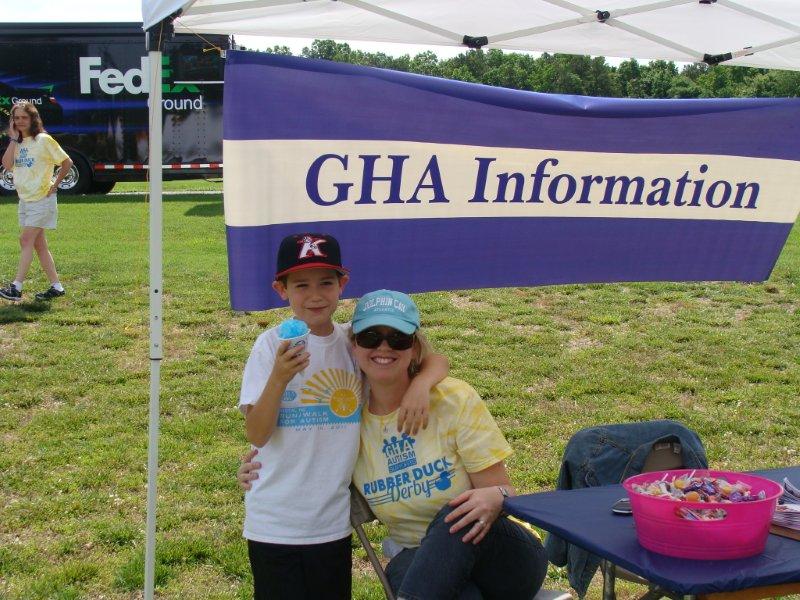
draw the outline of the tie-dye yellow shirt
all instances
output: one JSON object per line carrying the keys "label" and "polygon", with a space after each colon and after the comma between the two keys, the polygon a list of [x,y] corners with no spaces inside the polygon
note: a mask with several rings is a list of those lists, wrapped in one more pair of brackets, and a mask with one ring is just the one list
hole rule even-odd
{"label": "tie-dye yellow shirt", "polygon": [[41,133],[34,137],[27,137],[16,147],[13,168],[14,184],[20,199],[24,201],[37,201],[45,198],[52,184],[55,167],[70,157],[51,136],[45,133]]}
{"label": "tie-dye yellow shirt", "polygon": [[429,427],[414,436],[397,432],[397,412],[382,416],[371,414],[366,407],[362,410],[360,448],[353,479],[380,521],[387,526],[391,538],[404,547],[418,546],[434,516],[450,500],[471,487],[468,474],[481,471],[507,458],[512,450],[477,392],[465,382],[452,378],[446,378],[431,390]]}

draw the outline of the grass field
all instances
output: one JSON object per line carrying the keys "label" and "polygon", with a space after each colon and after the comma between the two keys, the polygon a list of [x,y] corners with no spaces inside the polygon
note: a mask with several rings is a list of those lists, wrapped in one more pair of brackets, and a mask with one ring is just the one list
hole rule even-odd
{"label": "grass field", "polygon": [[[566,441],[577,429],[597,424],[660,418],[677,418],[702,435],[713,467],[739,469],[797,464],[800,445],[800,231],[796,226],[769,281],[762,284],[717,283],[589,285],[431,293],[416,297],[435,348],[451,357],[452,374],[475,385],[516,451],[509,463],[514,483],[524,493],[553,487]],[[147,204],[141,195],[61,198],[59,231],[48,236],[68,294],[50,305],[28,301],[0,306],[0,599],[138,599],[143,580],[148,382]],[[229,310],[222,207],[219,195],[180,195],[165,198],[164,322],[165,348],[162,383],[157,584],[160,599],[247,599],[251,592],[245,545],[241,539],[242,501],[233,476],[245,443],[243,422],[236,405],[242,367],[257,333],[287,316],[285,311],[238,315]],[[12,278],[17,258],[16,203],[0,198],[0,277]],[[379,598],[382,592],[357,547],[356,598]],[[27,297],[47,284],[36,262],[25,290]],[[567,589],[563,570],[552,567],[546,587]],[[344,301],[337,317],[347,319],[353,306]],[[623,586],[621,598],[632,598],[637,588]],[[377,544],[383,531],[373,525],[369,534]],[[589,594],[600,597],[599,576]]]}
{"label": "grass field", "polygon": [[[190,179],[188,180],[169,180],[163,182],[163,191],[168,192],[211,191],[222,192],[222,181],[214,179],[210,180],[196,179]],[[143,193],[147,192],[148,186],[148,182],[119,182],[114,186],[113,195],[121,193]]]}

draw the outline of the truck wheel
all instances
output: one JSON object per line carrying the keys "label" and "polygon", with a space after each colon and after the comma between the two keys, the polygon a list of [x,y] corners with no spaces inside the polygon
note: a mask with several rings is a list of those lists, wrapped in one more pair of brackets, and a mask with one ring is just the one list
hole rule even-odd
{"label": "truck wheel", "polygon": [[73,163],[72,167],[67,175],[58,186],[60,193],[67,195],[74,195],[87,193],[92,184],[92,172],[88,162],[80,155],[74,152],[68,150],[67,152]]}
{"label": "truck wheel", "polygon": [[93,194],[106,194],[110,192],[114,187],[116,182],[112,181],[93,181],[89,189],[88,193]]}
{"label": "truck wheel", "polygon": [[0,196],[9,196],[16,195],[16,191],[14,186],[13,181],[12,173],[0,167]]}

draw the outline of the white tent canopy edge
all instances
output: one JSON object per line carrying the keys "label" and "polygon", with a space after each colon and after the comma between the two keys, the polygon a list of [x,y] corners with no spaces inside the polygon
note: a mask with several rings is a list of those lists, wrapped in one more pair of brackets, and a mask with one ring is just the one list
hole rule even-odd
{"label": "white tent canopy edge", "polygon": [[483,46],[514,50],[715,63],[755,67],[800,70],[800,1],[784,0],[491,0],[304,0],[143,0],[144,25],[146,29],[180,10],[180,15],[174,22],[176,31],[182,32],[291,37],[456,46]]}
{"label": "white tent canopy edge", "polygon": [[150,113],[150,382],[147,514],[144,599],[152,600],[154,592],[160,377],[160,362],[163,358],[162,335],[162,108],[160,98],[161,46],[166,28],[163,21],[177,14],[173,24],[177,32],[272,36],[473,47],[693,62],[795,70],[800,71],[800,2],[794,0],[608,0],[415,0],[142,0],[143,25],[149,31],[150,85],[149,109]]}

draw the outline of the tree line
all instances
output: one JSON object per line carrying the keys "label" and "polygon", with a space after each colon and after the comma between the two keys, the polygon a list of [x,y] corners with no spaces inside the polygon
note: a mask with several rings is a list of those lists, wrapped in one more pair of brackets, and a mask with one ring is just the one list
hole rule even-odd
{"label": "tree line", "polygon": [[[315,40],[311,46],[303,49],[302,56],[427,75],[508,88],[541,92],[610,97],[653,98],[779,97],[797,97],[800,93],[800,72],[719,65],[690,64],[680,67],[671,61],[657,60],[645,64],[631,58],[613,67],[602,57],[544,53],[540,56],[496,50],[470,50],[452,58],[441,59],[432,51],[395,57],[379,52],[367,52],[352,49],[349,44],[326,40]],[[274,46],[269,52],[286,55],[292,54],[287,46]]]}

